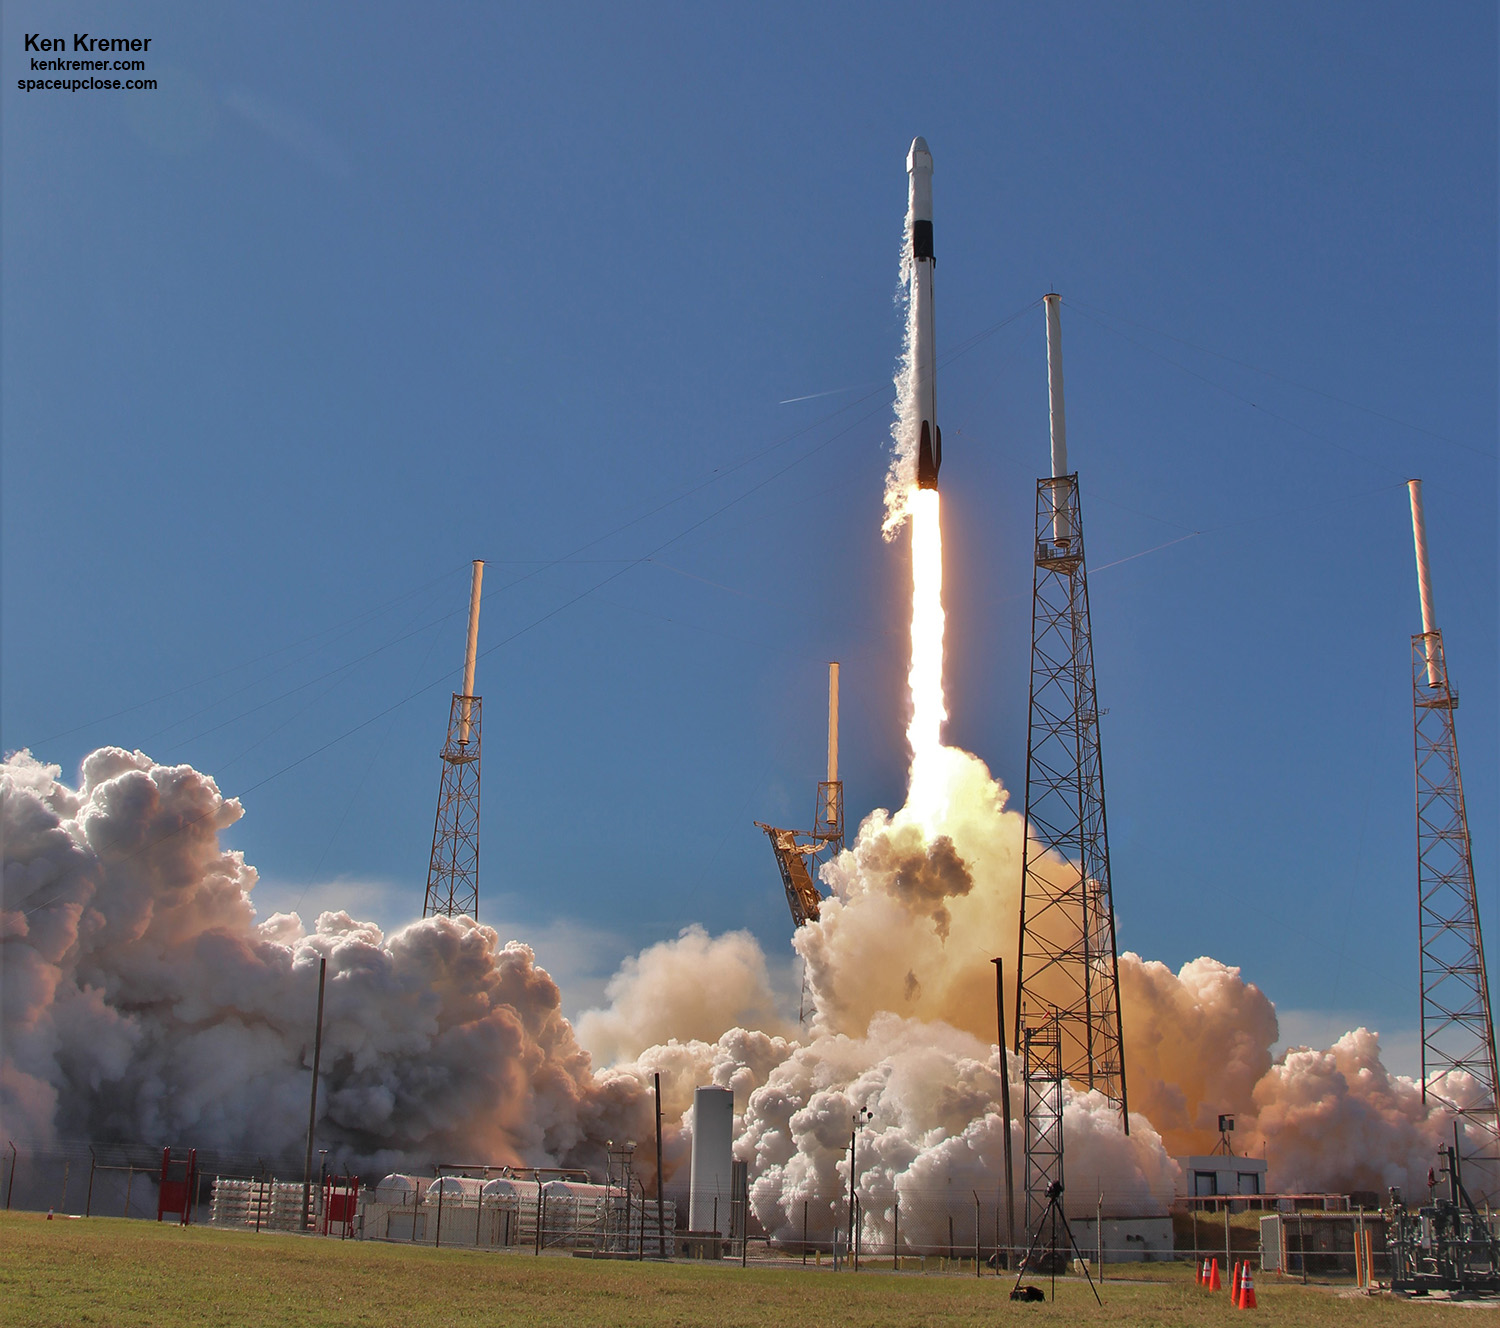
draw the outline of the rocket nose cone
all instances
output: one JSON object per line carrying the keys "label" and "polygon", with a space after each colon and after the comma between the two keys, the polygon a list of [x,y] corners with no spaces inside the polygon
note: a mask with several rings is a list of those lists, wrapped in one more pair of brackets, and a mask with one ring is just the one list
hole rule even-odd
{"label": "rocket nose cone", "polygon": [[913,141],[910,148],[907,161],[907,168],[909,173],[921,170],[932,172],[932,160],[930,152],[924,138],[918,135]]}

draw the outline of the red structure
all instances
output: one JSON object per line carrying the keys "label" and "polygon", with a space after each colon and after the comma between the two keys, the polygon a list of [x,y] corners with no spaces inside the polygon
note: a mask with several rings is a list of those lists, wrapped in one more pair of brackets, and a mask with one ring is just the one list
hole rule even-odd
{"label": "red structure", "polygon": [[359,1179],[350,1177],[345,1178],[329,1177],[324,1180],[322,1234],[329,1235],[331,1227],[337,1226],[342,1229],[337,1233],[342,1237],[353,1235],[353,1225],[358,1207]]}
{"label": "red structure", "polygon": [[186,1161],[174,1160],[170,1146],[163,1149],[158,1198],[158,1222],[166,1215],[178,1216],[181,1225],[189,1225],[197,1178],[196,1163],[196,1149],[190,1149]]}

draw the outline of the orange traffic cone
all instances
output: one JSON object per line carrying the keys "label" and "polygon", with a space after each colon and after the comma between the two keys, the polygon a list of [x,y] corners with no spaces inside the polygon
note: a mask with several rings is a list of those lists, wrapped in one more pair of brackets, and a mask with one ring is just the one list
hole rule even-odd
{"label": "orange traffic cone", "polygon": [[1195,1274],[1195,1283],[1200,1287],[1204,1285],[1206,1280],[1206,1275],[1207,1261],[1201,1258],[1196,1265]]}
{"label": "orange traffic cone", "polygon": [[1251,1310],[1257,1308],[1257,1304],[1250,1267],[1247,1262],[1243,1274],[1238,1309]]}
{"label": "orange traffic cone", "polygon": [[1209,1291],[1218,1291],[1223,1290],[1216,1256],[1211,1263],[1208,1287]]}
{"label": "orange traffic cone", "polygon": [[1233,1306],[1238,1307],[1239,1302],[1241,1285],[1242,1265],[1241,1261],[1235,1261],[1231,1283],[1231,1302]]}

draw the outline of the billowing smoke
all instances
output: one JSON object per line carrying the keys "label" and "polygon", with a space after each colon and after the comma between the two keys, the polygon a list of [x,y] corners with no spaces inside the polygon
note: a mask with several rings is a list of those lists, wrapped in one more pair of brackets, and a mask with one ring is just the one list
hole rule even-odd
{"label": "billowing smoke", "polygon": [[[747,1098],[735,1154],[750,1164],[752,1205],[767,1231],[788,1238],[799,1234],[805,1203],[814,1214],[837,1213],[848,1190],[851,1123],[858,1116],[855,1189],[870,1237],[890,1239],[897,1196],[902,1196],[902,1227],[917,1244],[942,1244],[955,1190],[965,1206],[973,1192],[992,1205],[1003,1191],[1004,1129],[998,1059],[994,1047],[949,1026],[882,1014],[873,1019],[863,1037],[824,1033],[795,1049]],[[1140,1120],[1130,1140],[1097,1095],[1068,1095],[1065,1113],[1069,1135],[1069,1169],[1108,1192],[1114,1211],[1141,1212],[1159,1208],[1171,1196],[1176,1169],[1149,1125]],[[1011,1125],[1015,1157],[1023,1157],[1024,1135],[1018,1118]],[[1012,1083],[1018,1082],[1019,1065],[1011,1059]]]}
{"label": "billowing smoke", "polygon": [[61,783],[59,769],[18,753],[0,767],[0,840],[4,847],[3,910],[4,1041],[0,1072],[0,1120],[13,1136],[41,1144],[54,1138],[175,1142],[269,1156],[296,1154],[304,1137],[319,957],[328,959],[320,1137],[335,1164],[369,1171],[475,1155],[523,1163],[598,1162],[605,1138],[625,1127],[644,1136],[650,1105],[634,1076],[596,1074],[561,1013],[558,989],[527,948],[467,919],[426,919],[390,935],[341,913],[324,913],[310,933],[295,915],[279,914],[257,925],[250,897],[257,875],[240,854],[219,848],[218,833],[239,819],[242,808],[189,766],[160,766],[142,754],[106,747],[85,759],[78,789]]}
{"label": "billowing smoke", "polygon": [[[859,1128],[857,1190],[870,1235],[888,1232],[897,1193],[911,1240],[941,1242],[922,1196],[945,1191],[997,1196],[1004,1143],[993,1029],[993,955],[1013,963],[1022,827],[1003,790],[977,758],[944,748],[949,785],[943,822],[927,832],[905,811],[871,813],[848,850],[823,872],[833,896],[794,942],[806,966],[808,1021],[790,1022],[761,949],[743,932],[713,938],[695,926],[625,962],[608,987],[609,1006],[581,1018],[578,1038],[561,1014],[559,990],[526,946],[467,920],[427,919],[392,932],[328,912],[310,930],[291,914],[257,922],[251,902],[256,872],[218,838],[242,813],[204,774],[116,748],[87,757],[76,789],[24,752],[0,766],[0,842],[3,846],[3,1055],[0,1059],[0,1124],[11,1137],[179,1142],[267,1156],[299,1153],[305,1126],[318,957],[329,960],[319,1135],[334,1163],[373,1173],[456,1158],[598,1166],[606,1138],[650,1138],[652,1073],[662,1075],[668,1178],[685,1165],[692,1088],[710,1082],[735,1091],[738,1155],[750,1164],[753,1204],[766,1229],[792,1235],[807,1212],[824,1224],[843,1209],[851,1116],[871,1112]],[[1273,1004],[1235,969],[1203,957],[1177,971],[1126,953],[1119,963],[1133,1114],[1130,1138],[1099,1096],[1068,1091],[1065,1114],[1070,1195],[1087,1210],[1101,1190],[1111,1212],[1160,1208],[1177,1179],[1171,1156],[1208,1148],[1218,1111],[1236,1112],[1241,1142],[1269,1153],[1274,1186],[1316,1191],[1419,1186],[1449,1125],[1413,1082],[1384,1070],[1374,1034],[1356,1029],[1326,1051],[1295,1050],[1273,1061],[1277,1029]],[[1019,1065],[1012,1058],[1013,1150],[1021,1158]]]}
{"label": "billowing smoke", "polygon": [[[735,1028],[718,1039],[673,1040],[648,1048],[624,1071],[663,1074],[666,1107],[674,1117],[688,1109],[694,1084],[734,1088],[739,1116],[737,1154],[750,1164],[755,1208],[768,1229],[791,1230],[809,1204],[815,1223],[838,1211],[847,1192],[850,1118],[861,1109],[875,1114],[859,1128],[857,1189],[872,1235],[890,1230],[892,1196],[951,1188],[993,1195],[1004,1149],[994,1048],[993,956],[1014,964],[1023,822],[981,760],[945,747],[946,813],[930,836],[907,809],[871,812],[848,850],[822,870],[831,893],[818,920],[795,933],[812,1005],[805,1033],[794,1039]],[[1177,1179],[1172,1157],[1210,1151],[1221,1111],[1237,1115],[1240,1143],[1270,1156],[1272,1184],[1287,1190],[1333,1191],[1419,1185],[1449,1127],[1442,1111],[1422,1104],[1420,1086],[1381,1067],[1374,1035],[1359,1029],[1325,1052],[1296,1050],[1272,1059],[1279,1033],[1274,1006],[1239,970],[1204,956],[1173,970],[1126,952],[1118,965],[1133,1118],[1128,1140],[1102,1097],[1068,1091],[1064,1113],[1069,1175],[1084,1181],[1072,1201],[1088,1210],[1101,1190],[1110,1209],[1138,1212],[1161,1208]],[[614,1011],[648,1009],[645,991],[685,988],[665,970],[697,971],[706,937],[653,948],[649,975],[628,963],[610,987]],[[1021,1156],[1019,1066],[1012,1058],[1015,1157]],[[718,1000],[748,1004],[765,999],[756,979]],[[647,1040],[638,1033],[619,1039],[627,1047]],[[922,1219],[903,1208],[903,1224]]]}
{"label": "billowing smoke", "polygon": [[[1337,1179],[1336,1189],[1379,1191],[1393,1185],[1415,1195],[1441,1144],[1451,1141],[1451,1118],[1435,1104],[1423,1102],[1420,1085],[1409,1078],[1390,1074],[1380,1062],[1377,1035],[1362,1027],[1345,1034],[1329,1050],[1293,1049],[1254,1086],[1251,1126],[1267,1140],[1275,1176],[1284,1190],[1323,1190],[1329,1178]],[[1477,1200],[1493,1203],[1497,1197],[1492,1166],[1468,1165],[1464,1172],[1466,1186]],[[1476,1085],[1469,1077],[1454,1074],[1443,1088],[1459,1103],[1473,1102]]]}
{"label": "billowing smoke", "polygon": [[655,1043],[671,1039],[714,1040],[727,1028],[745,1026],[773,1033],[785,1031],[763,951],[749,931],[733,931],[714,938],[697,924],[684,928],[676,939],[657,943],[627,960],[606,986],[609,1007],[584,1012],[578,1023],[580,1039],[607,1062],[630,1059]]}

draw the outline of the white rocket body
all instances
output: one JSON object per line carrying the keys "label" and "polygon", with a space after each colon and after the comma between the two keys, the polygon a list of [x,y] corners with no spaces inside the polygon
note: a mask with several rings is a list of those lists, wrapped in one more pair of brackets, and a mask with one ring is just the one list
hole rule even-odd
{"label": "white rocket body", "polygon": [[912,252],[912,269],[910,279],[913,335],[911,366],[919,432],[917,487],[935,489],[941,461],[941,438],[935,419],[935,350],[933,296],[933,275],[934,267],[932,211],[932,157],[923,138],[914,138],[907,159]]}

